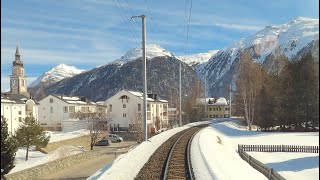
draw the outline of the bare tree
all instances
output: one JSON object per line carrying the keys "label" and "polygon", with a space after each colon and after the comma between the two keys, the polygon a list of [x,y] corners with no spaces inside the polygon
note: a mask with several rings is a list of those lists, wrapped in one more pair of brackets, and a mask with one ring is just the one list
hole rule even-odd
{"label": "bare tree", "polygon": [[261,79],[262,72],[262,68],[256,63],[252,60],[249,52],[248,50],[241,54],[240,58],[239,71],[236,82],[238,94],[238,98],[237,99],[241,101],[236,103],[239,105],[243,107],[246,121],[250,131],[251,129],[255,115],[255,111],[256,99],[259,93],[263,83],[262,82],[262,77]]}
{"label": "bare tree", "polygon": [[134,109],[130,108],[129,111],[128,115],[130,124],[129,125],[129,130],[130,136],[134,138],[137,142],[142,142],[144,137],[143,135],[143,131],[142,126],[143,128],[142,115],[142,111],[138,111],[138,109]]}
{"label": "bare tree", "polygon": [[84,113],[78,112],[77,114],[77,118],[83,119],[86,121],[87,125],[87,129],[90,130],[90,149],[93,150],[93,147],[96,142],[97,142],[99,135],[103,132],[107,132],[108,130],[108,125],[109,123],[112,119],[110,115],[105,112],[106,113],[95,111],[97,112],[92,112]]}

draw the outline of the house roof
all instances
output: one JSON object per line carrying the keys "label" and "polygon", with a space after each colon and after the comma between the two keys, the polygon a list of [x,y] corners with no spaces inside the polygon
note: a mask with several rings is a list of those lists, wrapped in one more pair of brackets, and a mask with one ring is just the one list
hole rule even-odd
{"label": "house roof", "polygon": [[210,98],[197,98],[197,104],[204,104],[205,102],[209,105],[228,105],[228,103],[226,99],[227,98],[222,97],[216,98],[212,98],[208,97]]}
{"label": "house roof", "polygon": [[[161,102],[166,103],[169,101],[162,99],[160,99],[157,95],[155,96],[151,96],[156,94],[148,93],[147,100],[147,101],[152,102]],[[143,99],[143,93],[141,92],[126,90],[128,92],[135,96],[141,98],[139,99]],[[156,99],[154,99],[150,97],[154,97]]]}
{"label": "house roof", "polygon": [[7,103],[22,104],[26,104],[26,102],[31,98],[26,97],[25,95],[19,94],[5,93],[1,93],[1,103]]}
{"label": "house roof", "polygon": [[49,94],[69,104],[77,104],[90,105],[94,105],[97,103],[92,102],[87,98],[86,97],[74,96],[68,96],[56,94]]}

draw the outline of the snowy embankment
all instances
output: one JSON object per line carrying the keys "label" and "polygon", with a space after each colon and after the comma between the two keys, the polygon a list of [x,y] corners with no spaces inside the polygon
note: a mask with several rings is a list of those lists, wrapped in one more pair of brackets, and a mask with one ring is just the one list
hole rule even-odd
{"label": "snowy embankment", "polygon": [[140,170],[150,157],[156,150],[159,146],[172,136],[177,133],[181,131],[197,125],[211,123],[208,121],[203,122],[191,123],[186,125],[163,132],[151,138],[147,142],[143,142],[132,150],[127,153],[120,156],[113,162],[101,169],[97,172],[88,178],[89,180],[104,179],[108,179],[127,180],[134,179],[137,174],[138,174]]}
{"label": "snowy embankment", "polygon": [[56,131],[47,131],[50,135],[50,139],[49,143],[65,140],[73,138],[76,138],[82,136],[87,135],[91,132],[90,131],[85,129],[82,129],[80,130],[68,132]]}
{"label": "snowy embankment", "polygon": [[[72,155],[83,152],[79,147],[71,146],[63,146],[48,154],[45,154],[39,151],[36,151],[34,147],[29,149],[28,155],[28,159],[29,160],[25,161],[26,152],[26,148],[19,148],[17,152],[16,153],[15,162],[15,166],[9,173],[9,174],[29,168],[52,161],[56,159]],[[74,131],[70,132],[52,131],[47,131],[50,135],[50,143],[65,140],[82,136],[89,134],[88,130],[83,129],[81,130]]]}
{"label": "snowy embankment", "polygon": [[[235,125],[235,121],[231,120],[227,122],[215,123],[199,132],[192,143],[192,163],[197,179],[239,179],[240,176],[243,179],[268,179],[253,168],[240,158],[237,152],[237,148],[238,144],[255,144],[260,145],[264,144],[277,145],[308,145],[319,146],[319,132],[303,133],[262,132],[250,131]],[[286,179],[319,179],[319,154],[313,153],[276,153],[254,152],[247,152],[251,155],[268,166],[273,168]],[[218,136],[221,140],[221,143],[218,143]]]}

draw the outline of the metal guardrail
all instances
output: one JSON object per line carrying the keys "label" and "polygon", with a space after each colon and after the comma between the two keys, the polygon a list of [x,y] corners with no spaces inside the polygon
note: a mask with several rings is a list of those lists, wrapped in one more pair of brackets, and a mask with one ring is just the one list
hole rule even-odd
{"label": "metal guardrail", "polygon": [[241,158],[246,161],[250,165],[257,170],[267,177],[268,179],[273,180],[285,180],[285,178],[280,175],[280,174],[273,170],[273,168],[270,168],[266,166],[261,162],[251,156],[242,149],[241,145],[238,145],[238,152]]}

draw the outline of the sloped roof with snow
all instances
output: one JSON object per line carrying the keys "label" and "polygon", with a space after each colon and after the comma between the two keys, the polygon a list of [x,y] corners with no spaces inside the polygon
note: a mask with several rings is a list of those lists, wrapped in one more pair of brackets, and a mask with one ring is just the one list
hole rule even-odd
{"label": "sloped roof with snow", "polygon": [[88,99],[85,97],[73,96],[69,96],[54,94],[50,94],[53,96],[69,104],[88,105],[94,105],[97,103],[92,102]]}
{"label": "sloped roof with snow", "polygon": [[5,93],[1,93],[1,103],[6,103],[21,104],[26,104],[26,102],[30,99],[25,96],[26,95],[19,94]]}
{"label": "sloped roof with snow", "polygon": [[196,101],[197,104],[204,104],[206,102],[208,105],[228,105],[228,101],[225,99],[227,98],[221,97],[217,98],[206,98],[206,101],[205,100],[205,98],[197,98]]}

